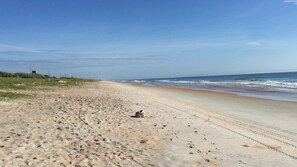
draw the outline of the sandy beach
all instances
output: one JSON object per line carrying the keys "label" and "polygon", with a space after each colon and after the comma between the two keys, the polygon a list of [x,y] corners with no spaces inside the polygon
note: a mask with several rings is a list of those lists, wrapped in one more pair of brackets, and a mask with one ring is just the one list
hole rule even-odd
{"label": "sandy beach", "polygon": [[[280,167],[295,167],[297,163],[297,102],[290,102],[269,100],[238,96],[232,94],[203,91],[196,91],[185,89],[152,87],[103,81],[88,83],[78,87],[53,89],[45,91],[13,90],[21,93],[35,96],[36,98],[7,101],[0,101],[0,166],[99,166],[182,166],[225,166],[230,167],[239,166],[248,167],[252,166],[257,167],[269,166]],[[134,118],[135,111],[144,110],[146,118]]]}

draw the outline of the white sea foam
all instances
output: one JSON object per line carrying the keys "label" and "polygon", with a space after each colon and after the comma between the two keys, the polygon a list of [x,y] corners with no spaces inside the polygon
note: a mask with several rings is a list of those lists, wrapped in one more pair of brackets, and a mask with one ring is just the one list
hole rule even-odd
{"label": "white sea foam", "polygon": [[235,93],[241,93],[241,95],[253,96],[262,97],[270,99],[273,97],[281,99],[285,98],[293,101],[297,101],[297,72],[295,73],[285,73],[263,74],[235,75],[231,76],[221,76],[199,77],[178,78],[166,79],[157,79],[139,80],[129,81],[132,82],[137,83],[148,86],[164,86],[185,88],[218,91],[228,92]]}
{"label": "white sea foam", "polygon": [[267,80],[257,81],[251,80],[247,80],[227,81],[210,81],[206,80],[194,81],[189,81],[181,80],[177,81],[173,80],[155,80],[155,81],[160,83],[175,84],[195,84],[203,86],[204,85],[216,85],[230,87],[236,86],[237,87],[245,87],[264,88],[284,89],[297,89],[297,81],[285,81]]}
{"label": "white sea foam", "polygon": [[181,81],[167,80],[156,80],[157,82],[166,83],[182,84],[194,84],[198,82],[196,81]]}
{"label": "white sea foam", "polygon": [[145,83],[145,81],[143,80],[134,80],[131,82],[138,83]]}
{"label": "white sea foam", "polygon": [[253,82],[252,84],[264,86],[266,86],[278,88],[284,88],[293,89],[297,89],[297,82],[293,82],[281,81],[265,80],[267,81],[259,82]]}
{"label": "white sea foam", "polygon": [[293,82],[279,81],[265,80],[267,81],[244,81],[226,82],[216,82],[218,83],[213,82],[213,84],[217,84],[226,86],[230,85],[230,86],[234,85],[252,87],[269,88],[280,88],[293,89],[297,89],[297,82]]}

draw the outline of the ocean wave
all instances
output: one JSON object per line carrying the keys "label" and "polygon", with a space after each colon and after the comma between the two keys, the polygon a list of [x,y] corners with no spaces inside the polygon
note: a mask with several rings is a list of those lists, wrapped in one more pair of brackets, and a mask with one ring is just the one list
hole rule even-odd
{"label": "ocean wave", "polygon": [[131,82],[138,83],[145,83],[147,81],[141,80],[134,80]]}
{"label": "ocean wave", "polygon": [[199,82],[196,81],[182,81],[168,80],[155,80],[156,82],[167,83],[182,84],[194,84]]}
{"label": "ocean wave", "polygon": [[155,82],[171,84],[194,84],[203,86],[204,85],[211,85],[216,86],[214,85],[229,87],[234,87],[232,86],[241,87],[245,87],[264,88],[285,89],[297,89],[297,81],[295,80],[286,81],[266,80],[244,80],[224,81],[214,81],[204,80],[192,81],[178,80],[180,81],[172,80],[155,80]]}
{"label": "ocean wave", "polygon": [[241,86],[252,87],[269,88],[280,88],[293,89],[297,89],[297,82],[278,81],[273,80],[266,80],[262,81],[232,81],[214,82],[208,81],[204,82],[200,82],[200,83],[209,84],[225,86]]}
{"label": "ocean wave", "polygon": [[279,88],[297,89],[297,82],[290,82],[284,81],[280,81],[266,80],[268,81],[260,82],[255,82],[252,84],[258,85],[267,86]]}

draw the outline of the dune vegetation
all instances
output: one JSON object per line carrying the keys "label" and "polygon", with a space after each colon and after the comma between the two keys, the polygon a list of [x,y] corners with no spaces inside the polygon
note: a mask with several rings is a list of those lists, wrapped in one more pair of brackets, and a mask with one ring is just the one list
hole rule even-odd
{"label": "dune vegetation", "polygon": [[70,77],[63,77],[59,78],[53,77],[46,75],[37,74],[21,73],[12,73],[0,72],[0,100],[4,98],[7,99],[25,98],[30,96],[20,93],[11,92],[14,90],[34,90],[49,89],[55,87],[62,87],[78,86],[84,83],[85,82],[90,82],[94,80],[90,80]]}

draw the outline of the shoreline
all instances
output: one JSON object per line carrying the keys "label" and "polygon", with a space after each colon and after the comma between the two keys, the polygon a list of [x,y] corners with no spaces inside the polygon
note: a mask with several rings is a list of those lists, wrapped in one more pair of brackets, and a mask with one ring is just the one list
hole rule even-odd
{"label": "shoreline", "polygon": [[276,73],[254,74],[227,75],[217,76],[203,76],[183,77],[163,78],[151,79],[129,80],[125,81],[128,83],[138,83],[148,86],[177,87],[182,88],[189,88],[195,90],[207,90],[219,92],[223,92],[237,94],[243,96],[247,96],[268,99],[284,101],[290,101],[297,102],[297,83],[296,72],[287,72],[283,73]]}
{"label": "shoreline", "polygon": [[[255,149],[249,150],[257,153],[252,153],[251,157],[259,156],[259,158],[266,159],[258,152],[262,152],[258,148],[267,148],[265,154],[273,154],[271,151],[289,155],[292,159],[297,159],[296,152],[297,154],[297,121],[297,114],[296,110],[297,106],[296,102],[281,101],[251,97],[240,96],[235,94],[220,92],[213,92],[205,90],[196,90],[179,88],[165,87],[149,87],[141,85],[131,85],[127,84],[126,86],[141,92],[146,92],[155,96],[153,101],[158,103],[174,113],[177,112],[186,114],[196,121],[191,123],[199,126],[197,118],[208,123],[207,128],[210,132],[213,126],[216,130],[216,132],[212,133],[205,132],[211,136],[212,140],[217,140],[213,143],[221,143],[224,137],[226,137],[231,140],[224,144],[231,146],[233,141],[238,148],[225,148],[224,151],[236,152],[238,154],[250,154],[246,150],[241,148],[239,143],[250,141],[253,143],[248,144],[249,149],[252,144]],[[271,158],[266,157],[272,162],[264,164],[258,160],[255,160],[253,165],[251,165],[252,160],[248,166],[269,166],[273,165]],[[285,161],[281,155],[270,155],[281,162]],[[225,133],[228,131],[232,134],[232,137],[227,137],[229,133]],[[215,136],[219,138],[218,140],[214,139]],[[217,133],[221,134],[222,136],[217,136]],[[293,166],[292,164],[284,166]],[[175,124],[172,126],[180,126]],[[230,166],[238,166],[233,164]],[[240,145],[245,147],[245,144]],[[235,139],[238,137],[242,139]],[[202,145],[197,143],[200,147]],[[279,166],[283,165],[275,165]]]}
{"label": "shoreline", "polygon": [[[216,94],[232,95],[237,97],[239,98],[243,97],[244,98],[248,98],[262,100],[267,101],[284,102],[293,103],[297,103],[297,99],[296,101],[276,99],[271,98],[267,98],[249,95],[241,95],[240,93],[228,92],[224,91],[220,91],[204,89],[199,89],[185,88],[169,86],[156,86],[152,85],[148,86],[137,83],[129,83],[115,82],[109,81],[107,82],[113,83],[117,83],[130,85],[142,87],[147,88],[154,88],[168,90],[173,90],[189,92],[203,93]],[[278,93],[282,93],[280,92],[275,92]],[[260,91],[259,91],[257,92],[262,92]]]}
{"label": "shoreline", "polygon": [[[89,83],[76,87],[61,89],[54,89],[50,91],[43,91],[25,92],[35,94],[36,98],[19,101],[8,101],[5,105],[0,103],[0,123],[2,127],[0,133],[0,166],[121,166],[165,166],[187,166],[191,167],[202,166],[237,166],[241,167],[258,166],[283,166],[294,167],[297,162],[297,111],[296,113],[297,103],[276,101],[232,95],[232,94],[159,87],[149,87],[105,81]],[[144,118],[133,118],[135,112],[142,110],[146,113]],[[20,94],[24,90],[17,90]]]}

